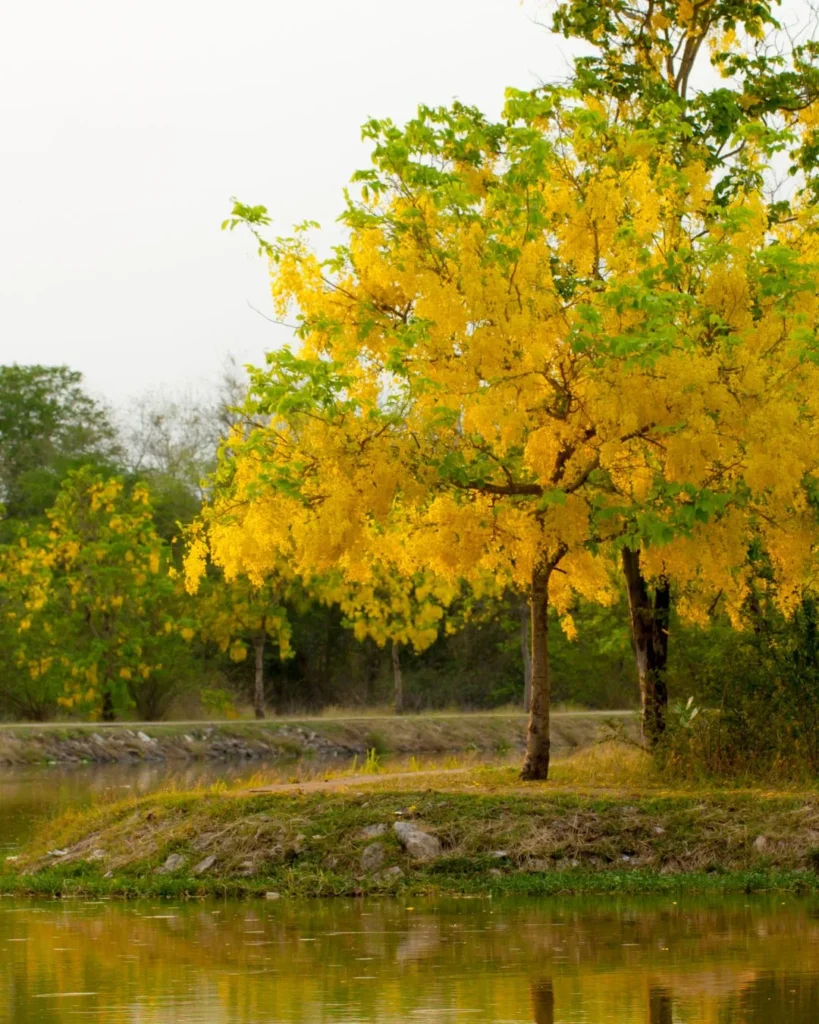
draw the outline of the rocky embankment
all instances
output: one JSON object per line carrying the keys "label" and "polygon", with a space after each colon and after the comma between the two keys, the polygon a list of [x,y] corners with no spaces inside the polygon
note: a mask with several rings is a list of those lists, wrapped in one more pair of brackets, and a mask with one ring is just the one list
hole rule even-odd
{"label": "rocky embankment", "polygon": [[8,766],[49,763],[125,763],[191,760],[244,760],[261,759],[276,760],[301,757],[309,752],[330,759],[345,756],[358,751],[302,726],[283,726],[273,729],[247,727],[240,729],[217,725],[174,729],[144,725],[140,727],[88,728],[0,729],[0,765]]}
{"label": "rocky embankment", "polygon": [[[523,747],[526,723],[524,715],[461,715],[445,716],[410,716],[399,718],[375,718],[227,723],[172,723],[152,724],[0,726],[0,765],[11,766],[50,763],[132,763],[149,761],[234,760],[294,760],[308,755],[328,760],[363,755],[372,748],[380,754],[444,753],[470,750],[501,753]],[[630,714],[612,713],[607,715],[578,713],[553,716],[552,742],[556,751],[569,751],[592,743],[604,732],[619,729],[636,735],[636,720]]]}

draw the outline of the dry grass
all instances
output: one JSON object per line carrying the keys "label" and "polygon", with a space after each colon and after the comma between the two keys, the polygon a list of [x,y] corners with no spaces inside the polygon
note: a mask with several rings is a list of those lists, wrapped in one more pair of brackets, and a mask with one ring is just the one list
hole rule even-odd
{"label": "dry grass", "polygon": [[556,760],[551,773],[551,782],[565,786],[604,788],[656,787],[661,783],[654,760],[648,752],[635,744],[609,740],[580,750],[565,758]]}

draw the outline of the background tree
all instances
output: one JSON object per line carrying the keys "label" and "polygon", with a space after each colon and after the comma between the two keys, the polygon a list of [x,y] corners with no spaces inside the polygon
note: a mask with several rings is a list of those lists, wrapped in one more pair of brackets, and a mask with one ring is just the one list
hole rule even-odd
{"label": "background tree", "polygon": [[56,653],[55,645],[60,639],[55,633],[55,626],[43,612],[49,596],[52,580],[51,561],[47,532],[39,525],[23,532],[13,543],[0,544],[0,649],[2,653],[2,675],[0,681],[1,702],[18,717],[39,721],[46,720],[55,713],[58,699],[63,694],[59,672],[51,671]]}
{"label": "background tree", "polygon": [[286,602],[292,591],[292,584],[287,584],[282,578],[254,584],[245,578],[227,580],[222,574],[205,580],[196,590],[196,619],[190,628],[199,628],[203,640],[215,643],[222,653],[227,653],[234,663],[244,662],[252,650],[254,670],[253,705],[255,717],[260,720],[265,718],[266,699],[265,684],[265,657],[267,641],[274,640],[279,658],[283,661],[293,655],[290,644],[291,630]]}
{"label": "background tree", "polygon": [[65,366],[15,365],[0,365],[0,503],[5,506],[4,534],[8,536],[12,523],[40,515],[53,504],[60,484],[70,470],[86,464],[107,467],[115,465],[121,451],[117,434],[108,410],[85,391],[81,374]]}
{"label": "background tree", "polygon": [[444,630],[450,634],[461,628],[468,611],[462,598],[457,609],[453,606],[461,595],[459,589],[446,581],[419,573],[409,579],[396,574],[393,568],[374,565],[363,580],[352,582],[339,575],[322,583],[320,590],[324,601],[338,605],[358,640],[373,639],[380,647],[389,646],[393,678],[393,707],[396,714],[403,714],[405,708],[404,685],[400,654],[402,647],[410,647],[419,654],[432,646]]}
{"label": "background tree", "polygon": [[168,541],[178,532],[180,524],[186,525],[194,519],[206,497],[205,482],[216,466],[217,451],[222,437],[229,436],[244,401],[245,385],[243,372],[229,359],[217,387],[212,392],[175,394],[159,392],[145,395],[132,402],[120,415],[120,433],[123,439],[123,463],[131,479],[146,481],[150,486],[157,530]]}

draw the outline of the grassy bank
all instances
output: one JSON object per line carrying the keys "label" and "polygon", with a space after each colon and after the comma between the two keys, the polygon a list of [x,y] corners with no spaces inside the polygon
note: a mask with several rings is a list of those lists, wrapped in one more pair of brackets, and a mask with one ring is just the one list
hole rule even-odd
{"label": "grassy bank", "polygon": [[[819,890],[819,792],[719,791],[667,790],[651,779],[638,787],[630,778],[644,767],[643,754],[623,752],[621,786],[602,790],[588,772],[595,755],[566,761],[549,784],[519,784],[513,768],[485,768],[452,775],[407,775],[401,779],[329,782],[324,790],[263,792],[212,790],[189,793],[166,793],[64,817],[46,826],[26,853],[0,870],[0,892],[22,894],[145,896],[265,895],[291,897],[394,893],[421,894],[736,891],[771,889]],[[422,834],[421,848],[406,838]]]}
{"label": "grassy bank", "polygon": [[[374,749],[380,754],[428,753],[473,750],[498,753],[522,747],[527,722],[523,714],[459,714],[445,715],[336,717],[316,719],[275,719],[263,722],[95,723],[0,725],[0,765],[22,765],[52,763],[130,763],[145,761],[256,759],[292,760],[307,756],[348,757]],[[556,749],[566,751],[591,744],[602,731],[613,726],[636,734],[636,717],[622,713],[556,713],[553,720],[553,743]]]}

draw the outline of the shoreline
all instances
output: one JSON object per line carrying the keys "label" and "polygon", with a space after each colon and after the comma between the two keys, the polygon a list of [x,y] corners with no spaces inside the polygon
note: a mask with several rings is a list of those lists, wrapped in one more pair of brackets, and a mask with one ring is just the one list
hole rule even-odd
{"label": "shoreline", "polygon": [[45,898],[61,900],[99,898],[122,900],[167,899],[180,900],[235,899],[239,900],[340,899],[371,897],[389,897],[460,898],[621,896],[783,894],[806,896],[819,894],[819,876],[799,871],[783,872],[748,871],[719,874],[698,872],[669,875],[653,872],[579,872],[533,875],[503,881],[487,876],[464,877],[439,873],[434,877],[417,877],[399,884],[354,883],[349,879],[322,878],[321,885],[310,889],[286,884],[279,876],[254,880],[181,878],[158,881],[123,877],[108,879],[81,879],[57,874],[36,876],[28,879],[0,874],[0,900],[10,898]]}

